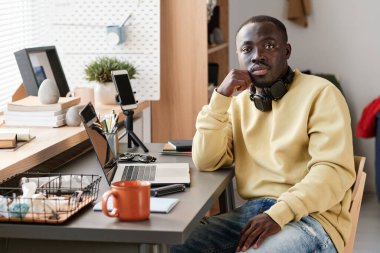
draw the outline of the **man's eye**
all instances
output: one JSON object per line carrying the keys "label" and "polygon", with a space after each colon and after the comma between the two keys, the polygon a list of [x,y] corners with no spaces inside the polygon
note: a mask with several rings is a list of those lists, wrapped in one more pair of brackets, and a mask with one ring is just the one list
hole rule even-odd
{"label": "man's eye", "polygon": [[265,49],[269,50],[277,48],[275,47],[277,46],[273,43],[266,43],[265,45]]}
{"label": "man's eye", "polygon": [[241,47],[241,52],[246,53],[250,52],[252,49],[248,47],[243,47],[242,49]]}

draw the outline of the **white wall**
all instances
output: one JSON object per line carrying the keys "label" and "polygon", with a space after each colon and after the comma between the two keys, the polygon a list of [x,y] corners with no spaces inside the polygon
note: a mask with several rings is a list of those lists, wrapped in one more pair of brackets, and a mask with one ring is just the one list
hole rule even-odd
{"label": "white wall", "polygon": [[[75,87],[94,85],[85,79],[84,67],[99,56],[109,56],[128,61],[135,66],[138,72],[136,79],[130,81],[137,100],[159,100],[160,94],[160,0],[133,0],[125,1],[103,0],[84,0],[78,1],[62,0],[52,1],[44,0],[47,6],[48,16],[44,32],[48,45],[55,45],[68,83],[71,89]],[[120,25],[127,17],[132,14],[123,27],[126,39],[124,43],[114,45],[107,42],[106,25]]]}
{"label": "white wall", "polygon": [[[292,46],[292,54],[289,62],[291,66],[302,70],[309,69],[314,72],[336,74],[340,79],[343,91],[350,107],[353,131],[355,131],[363,109],[367,104],[380,95],[379,83],[380,61],[380,17],[379,13],[380,1],[366,0],[359,1],[353,0],[312,0],[312,14],[308,17],[309,25],[306,29],[286,20],[288,0],[229,0],[230,10],[229,16],[230,20],[230,68],[238,68],[238,63],[236,58],[235,35],[240,24],[251,16],[262,14],[270,15],[282,20],[288,29],[289,41]],[[368,139],[362,139],[354,137],[355,154],[366,156],[367,160],[365,169],[368,174],[366,185],[366,191],[375,191],[375,147],[374,138]]]}

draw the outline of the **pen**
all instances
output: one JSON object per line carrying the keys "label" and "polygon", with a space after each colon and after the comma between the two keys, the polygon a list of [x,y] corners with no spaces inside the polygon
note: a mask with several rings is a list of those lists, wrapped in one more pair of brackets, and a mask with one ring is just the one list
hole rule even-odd
{"label": "pen", "polygon": [[111,132],[111,133],[115,134],[113,133],[116,133],[117,129],[118,129],[117,124],[115,124],[112,129]]}
{"label": "pen", "polygon": [[118,123],[119,113],[118,113],[114,115],[113,120],[113,125],[112,129],[117,129],[118,125]]}
{"label": "pen", "polygon": [[119,111],[115,116],[115,124],[117,124],[120,113]]}
{"label": "pen", "polygon": [[94,125],[98,127],[103,128],[101,124],[96,122],[93,122],[93,126]]}
{"label": "pen", "polygon": [[106,120],[107,128],[108,132],[111,131],[112,127],[113,129],[113,124],[112,119],[113,121],[113,115],[111,114],[105,114],[104,117],[105,122]]}
{"label": "pen", "polygon": [[95,129],[98,133],[103,134],[104,132],[103,128],[102,128],[95,124],[94,125],[93,123],[92,128]]}
{"label": "pen", "polygon": [[103,122],[105,132],[108,133],[108,132],[109,128],[108,130],[107,120],[105,119],[101,122]]}
{"label": "pen", "polygon": [[112,133],[114,130],[116,126],[117,128],[118,118],[118,114],[116,114],[115,110],[112,110],[112,114],[109,115],[110,122],[110,126],[109,128],[111,131]]}

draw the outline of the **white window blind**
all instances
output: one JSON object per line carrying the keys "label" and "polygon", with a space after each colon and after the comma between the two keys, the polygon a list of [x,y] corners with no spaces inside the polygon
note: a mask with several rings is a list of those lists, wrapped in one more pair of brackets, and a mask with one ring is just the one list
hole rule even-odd
{"label": "white window blind", "polygon": [[4,111],[6,109],[6,105],[11,99],[12,95],[22,82],[21,76],[14,56],[14,52],[29,47],[38,46],[41,32],[41,28],[43,25],[40,20],[45,10],[40,8],[43,6],[43,1],[21,0],[0,0],[0,91],[0,111]]}

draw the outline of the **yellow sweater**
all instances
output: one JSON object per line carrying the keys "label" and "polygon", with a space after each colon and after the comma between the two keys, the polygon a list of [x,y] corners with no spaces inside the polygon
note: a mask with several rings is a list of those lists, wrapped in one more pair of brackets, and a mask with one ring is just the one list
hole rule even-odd
{"label": "yellow sweater", "polygon": [[298,220],[310,214],[320,222],[333,241],[338,252],[342,252],[350,232],[351,222],[348,210],[351,198],[351,188],[355,179],[355,172],[353,156],[352,135],[349,111],[345,100],[340,91],[327,80],[315,76],[303,74],[296,70],[294,80],[285,96],[278,101],[272,101],[272,112],[262,112],[257,110],[249,98],[248,89],[232,99],[214,92],[209,105],[204,106],[198,116],[196,124],[196,132],[193,142],[193,159],[196,166],[202,171],[213,171],[223,166],[235,164],[235,169],[238,193],[245,199],[272,198],[278,201],[266,213],[282,227],[291,221]]}

